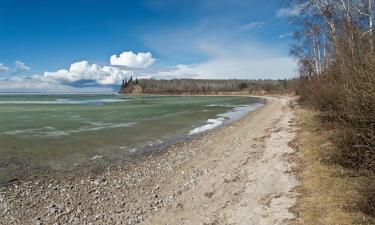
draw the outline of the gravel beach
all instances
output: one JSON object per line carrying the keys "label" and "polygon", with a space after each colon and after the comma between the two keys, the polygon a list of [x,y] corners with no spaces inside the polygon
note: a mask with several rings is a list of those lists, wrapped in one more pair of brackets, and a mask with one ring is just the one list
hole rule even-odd
{"label": "gravel beach", "polygon": [[262,107],[231,124],[205,133],[192,140],[179,143],[155,154],[149,154],[143,157],[114,164],[99,171],[56,175],[52,174],[16,180],[0,192],[0,224],[143,224],[287,224],[296,217],[290,210],[294,206],[296,199],[295,189],[298,185],[295,175],[291,173],[293,166],[292,154],[296,151],[288,144],[294,140],[296,130],[294,120],[293,99],[286,97],[269,97],[267,103]]}

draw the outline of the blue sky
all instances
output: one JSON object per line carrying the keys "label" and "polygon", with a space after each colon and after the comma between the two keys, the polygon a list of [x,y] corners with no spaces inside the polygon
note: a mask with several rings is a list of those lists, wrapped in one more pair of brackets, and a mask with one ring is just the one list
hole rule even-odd
{"label": "blue sky", "polygon": [[[139,77],[168,78],[184,77],[195,78],[277,78],[292,77],[296,73],[294,60],[288,56],[292,29],[288,23],[287,16],[294,13],[293,9],[285,8],[281,1],[269,0],[258,1],[254,0],[147,0],[112,0],[100,1],[78,0],[0,0],[0,91],[9,91],[21,88],[26,89],[42,82],[46,83],[38,89],[47,91],[60,85],[61,90],[73,91],[77,88],[92,88],[92,83],[105,87],[118,84],[120,77],[133,74]],[[111,61],[113,55],[117,56]]]}

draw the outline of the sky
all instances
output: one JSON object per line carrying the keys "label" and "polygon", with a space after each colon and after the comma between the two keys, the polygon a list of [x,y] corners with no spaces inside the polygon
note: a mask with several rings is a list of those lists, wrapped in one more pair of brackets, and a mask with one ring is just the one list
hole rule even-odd
{"label": "sky", "polygon": [[288,17],[299,14],[298,8],[289,8],[280,0],[124,0],[7,0],[0,0],[0,92],[103,92],[116,90],[124,77],[134,76],[140,78],[168,79],[177,78],[210,79],[281,79],[294,77],[297,73],[295,60],[289,56],[289,47],[292,41],[292,27],[288,22]]}

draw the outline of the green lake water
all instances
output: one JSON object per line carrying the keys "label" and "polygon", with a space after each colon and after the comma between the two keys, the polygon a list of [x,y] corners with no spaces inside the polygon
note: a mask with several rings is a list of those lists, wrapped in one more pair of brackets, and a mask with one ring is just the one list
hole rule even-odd
{"label": "green lake water", "polygon": [[129,153],[134,152],[146,146],[163,143],[177,137],[193,135],[213,128],[239,118],[246,113],[253,110],[261,105],[261,101],[257,98],[241,97],[231,97],[151,96],[90,95],[0,95],[0,183],[4,183],[7,179],[11,178],[12,168],[16,168],[22,164],[31,169],[39,167],[60,170],[89,162],[99,160],[120,158]]}

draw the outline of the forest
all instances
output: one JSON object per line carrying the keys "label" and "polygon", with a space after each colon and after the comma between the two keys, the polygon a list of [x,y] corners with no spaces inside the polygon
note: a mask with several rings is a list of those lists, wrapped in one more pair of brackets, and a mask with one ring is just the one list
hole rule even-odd
{"label": "forest", "polygon": [[163,80],[149,79],[145,79],[135,80],[131,77],[123,82],[122,86],[122,90],[124,90],[130,86],[138,84],[143,88],[143,93],[150,94],[211,94],[226,93],[239,92],[249,94],[281,94],[293,92],[294,88],[293,87],[294,80],[253,80],[242,80],[238,79],[226,80],[182,79]]}

